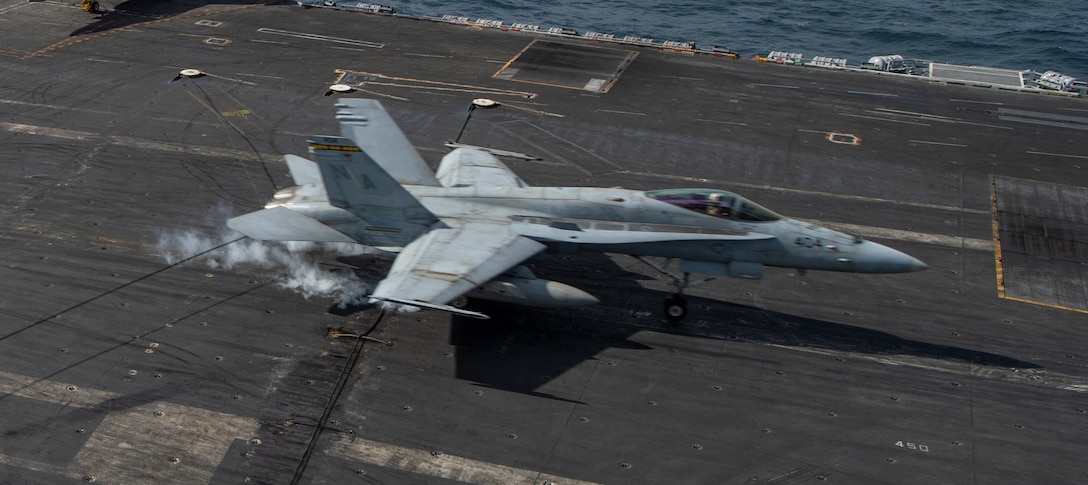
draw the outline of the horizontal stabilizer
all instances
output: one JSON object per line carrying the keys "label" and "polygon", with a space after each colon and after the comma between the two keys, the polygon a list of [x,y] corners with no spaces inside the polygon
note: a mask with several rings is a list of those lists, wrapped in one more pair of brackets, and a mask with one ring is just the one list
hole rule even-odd
{"label": "horizontal stabilizer", "polygon": [[480,319],[490,319],[490,317],[482,313],[457,308],[449,305],[437,304],[415,300],[403,299],[391,297],[376,297],[371,294],[370,298],[378,300],[401,304],[423,308],[442,311],[471,318]]}
{"label": "horizontal stabilizer", "polygon": [[355,243],[355,240],[315,220],[284,207],[269,208],[229,219],[226,223],[228,227],[253,239],[268,241],[301,241],[324,242],[338,242]]}

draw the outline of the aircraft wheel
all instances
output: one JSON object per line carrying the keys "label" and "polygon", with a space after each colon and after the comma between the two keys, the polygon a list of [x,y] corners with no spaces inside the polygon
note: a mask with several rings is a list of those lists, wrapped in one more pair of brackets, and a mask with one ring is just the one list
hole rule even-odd
{"label": "aircraft wheel", "polygon": [[674,322],[682,319],[686,314],[686,303],[683,297],[675,295],[665,299],[664,312],[667,319]]}

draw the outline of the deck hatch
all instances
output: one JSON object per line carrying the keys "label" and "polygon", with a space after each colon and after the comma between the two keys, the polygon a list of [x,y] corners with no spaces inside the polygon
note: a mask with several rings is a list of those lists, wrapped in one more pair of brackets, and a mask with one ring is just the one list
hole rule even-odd
{"label": "deck hatch", "polygon": [[1088,261],[1088,188],[997,176],[993,178],[993,207],[999,291],[1002,297],[1084,312],[1088,312],[1088,292],[1086,288]]}
{"label": "deck hatch", "polygon": [[534,40],[516,56],[504,65],[493,77],[500,79],[548,85],[603,93],[608,91],[637,55],[637,51],[538,40]]}

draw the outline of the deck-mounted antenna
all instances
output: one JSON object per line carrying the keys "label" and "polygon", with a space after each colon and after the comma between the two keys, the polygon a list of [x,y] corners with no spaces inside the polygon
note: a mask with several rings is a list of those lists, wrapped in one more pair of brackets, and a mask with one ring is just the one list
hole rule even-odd
{"label": "deck-mounted antenna", "polygon": [[478,108],[485,109],[491,109],[500,106],[500,103],[494,100],[486,98],[474,98],[469,107],[465,122],[464,122],[454,143],[458,143],[465,130],[470,119],[473,111]]}

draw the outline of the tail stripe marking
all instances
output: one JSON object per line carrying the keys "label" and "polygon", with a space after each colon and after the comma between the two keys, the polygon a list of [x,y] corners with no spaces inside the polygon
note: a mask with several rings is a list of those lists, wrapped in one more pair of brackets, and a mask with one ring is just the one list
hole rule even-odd
{"label": "tail stripe marking", "polygon": [[359,152],[362,150],[356,146],[328,145],[322,144],[317,144],[311,143],[310,148],[314,150],[346,151],[351,152]]}

